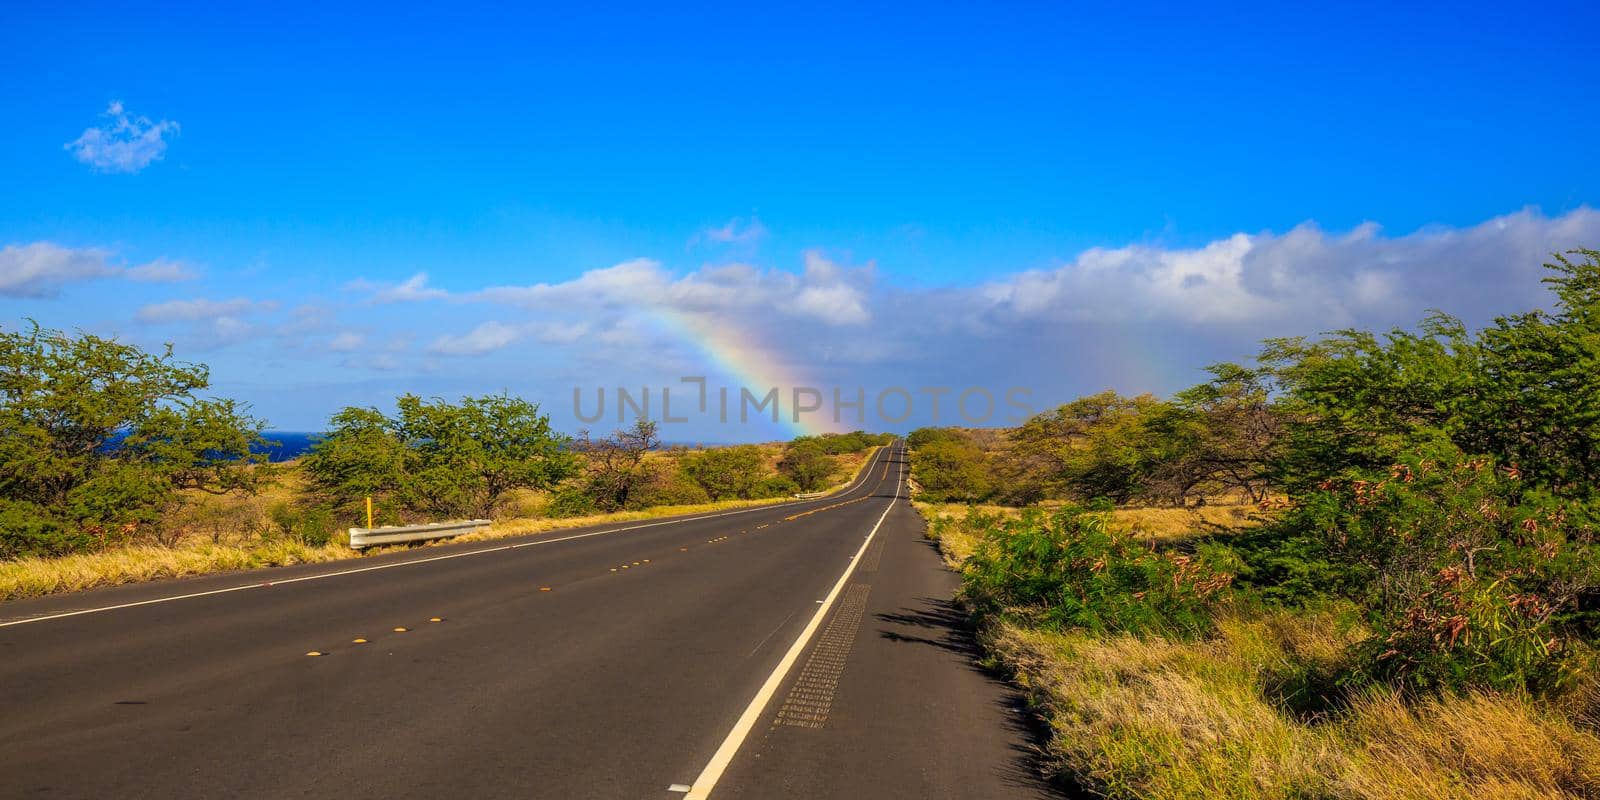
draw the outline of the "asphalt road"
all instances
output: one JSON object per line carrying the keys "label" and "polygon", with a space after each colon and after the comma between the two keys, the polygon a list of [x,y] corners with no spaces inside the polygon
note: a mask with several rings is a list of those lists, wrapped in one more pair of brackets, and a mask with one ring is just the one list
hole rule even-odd
{"label": "asphalt road", "polygon": [[956,582],[923,538],[921,521],[903,497],[904,457],[898,446],[881,452],[857,484],[833,497],[729,514],[548,533],[516,540],[431,548],[342,563],[215,576],[0,604],[0,797],[465,797],[636,798],[709,797],[992,798],[1049,796],[1032,772],[1028,731],[1008,689],[974,667],[971,644],[948,600]]}

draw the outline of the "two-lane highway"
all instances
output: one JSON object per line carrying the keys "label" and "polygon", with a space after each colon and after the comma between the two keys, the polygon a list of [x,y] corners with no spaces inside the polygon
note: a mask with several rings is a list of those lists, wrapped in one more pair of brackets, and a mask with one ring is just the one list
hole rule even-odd
{"label": "two-lane highway", "polygon": [[[738,512],[436,548],[342,564],[211,577],[0,605],[0,797],[632,797],[715,796],[721,775],[762,754],[746,740],[760,737],[842,613],[859,615],[855,577],[895,513],[912,514],[903,499],[904,457],[899,445],[880,451],[855,484],[835,496]],[[745,796],[788,796],[776,785]],[[995,740],[1014,735],[996,724]]]}

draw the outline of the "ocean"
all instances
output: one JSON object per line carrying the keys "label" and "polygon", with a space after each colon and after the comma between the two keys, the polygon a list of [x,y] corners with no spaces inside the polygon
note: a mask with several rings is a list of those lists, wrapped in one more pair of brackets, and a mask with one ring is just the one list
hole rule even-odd
{"label": "ocean", "polygon": [[262,436],[269,441],[275,443],[273,447],[257,448],[256,452],[267,455],[270,462],[281,462],[297,458],[308,452],[314,443],[323,434],[315,432],[289,431],[265,431]]}

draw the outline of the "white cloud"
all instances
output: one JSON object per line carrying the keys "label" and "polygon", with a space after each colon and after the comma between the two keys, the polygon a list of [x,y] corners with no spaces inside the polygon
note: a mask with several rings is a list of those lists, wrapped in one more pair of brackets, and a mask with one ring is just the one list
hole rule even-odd
{"label": "white cloud", "polygon": [[429,276],[424,272],[420,272],[397,284],[390,284],[375,282],[364,279],[357,279],[346,284],[345,290],[370,293],[371,303],[386,304],[444,299],[450,295],[447,291],[427,286]]}
{"label": "white cloud", "polygon": [[635,259],[610,267],[592,270],[566,282],[488,288],[467,296],[471,299],[550,311],[644,310],[659,309],[684,312],[809,318],[833,325],[861,325],[872,318],[866,304],[866,291],[872,280],[872,268],[846,268],[826,259],[818,252],[807,253],[805,271],[800,274],[782,270],[761,270],[745,264],[710,266],[678,277],[652,259]]}
{"label": "white cloud", "polygon": [[1053,269],[1021,272],[988,283],[966,300],[967,315],[993,324],[1007,319],[1094,322],[1163,321],[1181,324],[1250,326],[1305,321],[1328,328],[1381,319],[1422,304],[1468,314],[1513,300],[1531,304],[1543,296],[1539,266],[1555,251],[1600,242],[1600,213],[1582,208],[1553,219],[1526,209],[1467,228],[1430,228],[1397,237],[1383,237],[1377,225],[1365,224],[1343,234],[1328,233],[1308,221],[1285,233],[1235,234],[1198,247],[1174,249],[1145,245],[1092,249]]}
{"label": "white cloud", "polygon": [[768,231],[758,218],[753,216],[747,219],[738,216],[719,226],[713,226],[702,229],[691,240],[691,245],[700,241],[707,241],[720,244],[748,245],[756,243],[765,237]]}
{"label": "white cloud", "polygon": [[362,348],[366,342],[366,336],[362,333],[351,331],[343,331],[330,338],[326,343],[326,349],[333,352],[351,352]]}
{"label": "white cloud", "polygon": [[162,158],[167,148],[167,135],[177,134],[180,126],[175,122],[168,120],[153,122],[150,118],[128,114],[120,101],[112,101],[103,115],[108,119],[99,126],[86,129],[78,138],[63,146],[77,160],[103,172],[136,173],[153,162]]}
{"label": "white cloud", "polygon": [[0,249],[0,296],[45,298],[56,296],[66,284],[105,278],[121,277],[141,282],[164,282],[194,278],[194,273],[182,264],[161,259],[130,267],[111,262],[112,252],[101,248],[70,248],[47,242],[36,242],[23,245],[8,245]]}
{"label": "white cloud", "polygon": [[186,264],[165,259],[158,259],[148,263],[128,268],[123,272],[128,279],[139,282],[160,283],[195,280],[199,277],[198,273]]}
{"label": "white cloud", "polygon": [[441,355],[460,356],[480,355],[504,348],[523,337],[524,331],[517,327],[495,321],[490,321],[481,324],[468,333],[460,336],[440,336],[428,346],[428,352]]}
{"label": "white cloud", "polygon": [[174,300],[143,306],[136,312],[136,317],[140,322],[154,323],[188,321],[213,321],[236,318],[245,315],[269,312],[277,308],[277,303],[270,301],[254,301],[244,298],[237,298],[225,300],[213,300],[201,298],[189,300]]}

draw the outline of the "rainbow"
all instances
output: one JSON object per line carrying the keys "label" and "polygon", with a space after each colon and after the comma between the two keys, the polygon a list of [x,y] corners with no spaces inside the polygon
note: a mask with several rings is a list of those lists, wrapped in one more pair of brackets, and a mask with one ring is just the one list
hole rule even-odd
{"label": "rainbow", "polygon": [[[824,387],[810,380],[751,332],[710,315],[692,314],[664,308],[655,308],[652,315],[660,326],[698,351],[728,382],[719,385],[729,389],[731,418],[735,413],[739,387],[744,387],[759,395],[776,386],[780,393],[780,425],[794,436],[847,431],[848,418],[836,425],[832,420],[831,387]],[[792,413],[792,389],[797,386],[815,387],[824,393],[824,409],[802,415],[797,424]],[[714,399],[719,384],[708,374],[707,392]],[[716,399],[708,401],[708,413],[716,415]]]}

